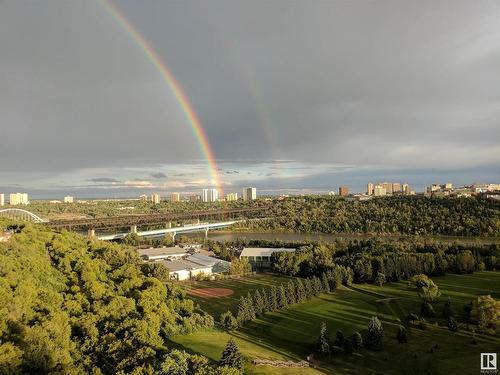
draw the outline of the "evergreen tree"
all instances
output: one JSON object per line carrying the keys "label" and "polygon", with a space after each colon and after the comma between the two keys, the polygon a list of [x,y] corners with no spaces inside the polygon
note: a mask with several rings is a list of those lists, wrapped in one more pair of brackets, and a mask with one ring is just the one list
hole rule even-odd
{"label": "evergreen tree", "polygon": [[296,295],[296,299],[297,303],[303,302],[306,298],[305,286],[304,285],[303,281],[300,279],[296,279],[295,283]]}
{"label": "evergreen tree", "polygon": [[278,289],[277,302],[277,306],[279,310],[285,309],[288,305],[288,302],[285,288],[283,284],[281,284]]}
{"label": "evergreen tree", "polygon": [[314,296],[318,296],[322,291],[322,285],[321,281],[318,277],[314,276],[312,280],[313,286],[313,288]]}
{"label": "evergreen tree", "polygon": [[336,334],[336,339],[334,343],[334,345],[339,347],[342,348],[344,344],[344,341],[346,341],[343,332],[340,330],[338,330]]}
{"label": "evergreen tree", "polygon": [[368,332],[366,338],[366,346],[374,350],[380,350],[382,346],[382,341],[384,333],[383,326],[377,316],[373,316],[370,320],[368,324]]}
{"label": "evergreen tree", "polygon": [[321,278],[322,288],[323,292],[328,293],[330,293],[330,286],[327,274],[325,273],[323,273]]}
{"label": "evergreen tree", "polygon": [[265,308],[265,303],[263,298],[259,290],[256,290],[253,297],[253,305],[257,316],[261,316],[264,312]]}
{"label": "evergreen tree", "polygon": [[227,330],[233,330],[237,328],[238,326],[238,321],[233,315],[231,311],[226,311],[225,313],[221,314],[220,319],[220,323],[223,328]]}
{"label": "evergreen tree", "polygon": [[404,326],[400,325],[398,328],[397,336],[396,337],[399,343],[407,343],[407,341],[408,341],[406,328]]}
{"label": "evergreen tree", "polygon": [[237,320],[239,325],[243,325],[248,319],[249,321],[248,315],[247,302],[246,298],[242,296],[239,301],[237,316]]}
{"label": "evergreen tree", "polygon": [[295,285],[293,281],[291,281],[287,284],[286,291],[288,304],[291,305],[295,304],[297,302],[296,297],[296,290]]}
{"label": "evergreen tree", "polygon": [[344,340],[343,348],[346,355],[352,355],[354,351],[353,345],[351,341],[349,340]]}
{"label": "evergreen tree", "polygon": [[375,283],[381,287],[386,282],[386,278],[384,274],[380,272],[378,272],[376,277],[375,279]]}
{"label": "evergreen tree", "polygon": [[219,364],[221,367],[225,366],[235,368],[241,370],[243,367],[243,361],[244,363],[243,357],[236,344],[233,338],[230,338],[222,354]]}
{"label": "evergreen tree", "polygon": [[447,326],[449,330],[453,332],[457,332],[458,330],[458,324],[456,320],[450,315],[447,320]]}
{"label": "evergreen tree", "polygon": [[353,348],[358,351],[362,349],[363,345],[363,340],[362,335],[358,332],[357,331],[351,336],[351,340]]}
{"label": "evergreen tree", "polygon": [[261,294],[263,302],[263,313],[265,313],[271,311],[270,308],[270,303],[269,296],[265,289],[261,289]]}
{"label": "evergreen tree", "polygon": [[276,311],[278,306],[277,299],[277,294],[278,294],[276,286],[272,286],[269,293],[269,311]]}
{"label": "evergreen tree", "polygon": [[435,315],[435,311],[433,307],[429,302],[425,301],[423,301],[421,305],[421,315],[427,317],[434,317]]}
{"label": "evergreen tree", "polygon": [[442,317],[446,319],[454,315],[452,309],[451,305],[451,301],[449,298],[444,304],[442,313]]}
{"label": "evergreen tree", "polygon": [[331,353],[331,349],[330,340],[328,336],[327,327],[325,322],[322,322],[320,332],[320,334],[317,341],[316,350],[320,357],[325,358],[329,357]]}
{"label": "evergreen tree", "polygon": [[256,315],[255,306],[254,306],[252,297],[249,291],[246,298],[246,306],[247,316],[248,320],[253,321],[256,319]]}

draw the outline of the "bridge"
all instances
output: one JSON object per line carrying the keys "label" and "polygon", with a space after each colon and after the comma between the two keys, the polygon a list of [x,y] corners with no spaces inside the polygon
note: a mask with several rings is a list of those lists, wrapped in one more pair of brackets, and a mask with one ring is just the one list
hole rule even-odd
{"label": "bridge", "polygon": [[47,221],[32,213],[28,211],[23,209],[13,208],[7,208],[9,209],[4,209],[0,210],[0,217],[3,217],[15,220],[27,221],[31,222],[40,223],[46,223]]}
{"label": "bridge", "polygon": [[134,227],[160,225],[166,225],[174,221],[196,220],[197,221],[223,221],[228,219],[237,220],[262,217],[263,214],[271,208],[267,205],[258,207],[216,210],[193,211],[189,212],[152,214],[128,215],[109,217],[94,218],[70,220],[59,220],[47,222],[44,224],[52,229],[59,230],[63,229],[72,230],[97,230],[126,228],[130,228],[130,232],[134,232]]}
{"label": "bridge", "polygon": [[[227,222],[209,223],[203,223],[192,225],[181,226],[177,227],[160,229],[144,231],[126,232],[119,233],[107,235],[98,235],[97,238],[101,240],[113,240],[122,239],[131,233],[134,233],[142,237],[153,237],[170,235],[174,241],[177,234],[188,233],[203,231],[205,232],[205,237],[208,237],[208,231],[211,229],[220,229],[225,228],[237,223],[239,221],[225,221]],[[95,235],[95,232],[89,232],[89,235]]]}
{"label": "bridge", "polygon": [[[130,233],[135,233],[140,236],[157,236],[169,234],[174,238],[176,234],[200,231],[204,231],[207,236],[209,229],[218,229],[230,226],[239,221],[250,219],[261,218],[272,207],[268,205],[262,205],[257,207],[229,209],[196,211],[175,213],[168,213],[128,215],[109,217],[77,219],[73,220],[58,220],[50,221],[42,219],[38,215],[22,209],[11,208],[0,211],[0,217],[7,217],[13,219],[40,223],[54,230],[87,231],[89,237],[96,237],[95,231],[108,232],[115,229],[117,234],[104,234],[97,236],[97,238],[105,240],[121,239]],[[173,227],[171,222],[195,220],[198,224]],[[153,229],[138,231],[138,227],[153,227]],[[164,228],[157,229],[160,225]],[[209,220],[212,223],[204,223]],[[127,229],[126,233],[122,229]]]}

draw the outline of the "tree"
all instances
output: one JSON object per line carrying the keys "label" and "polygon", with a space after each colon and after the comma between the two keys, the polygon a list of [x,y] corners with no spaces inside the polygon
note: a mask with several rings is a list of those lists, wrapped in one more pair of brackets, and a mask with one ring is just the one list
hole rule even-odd
{"label": "tree", "polygon": [[243,357],[237,346],[236,341],[232,338],[230,338],[226,345],[219,363],[220,366],[225,366],[240,369],[240,371],[243,367],[243,361],[244,363]]}
{"label": "tree", "polygon": [[270,289],[269,294],[269,302],[268,307],[269,311],[276,311],[278,307],[277,295],[278,293],[277,288],[276,286],[272,286]]}
{"label": "tree", "polygon": [[343,348],[344,352],[348,355],[352,355],[354,350],[352,342],[349,340],[344,340]]}
{"label": "tree", "polygon": [[405,327],[401,325],[398,328],[397,336],[396,337],[398,341],[400,344],[405,343],[407,343],[408,339],[407,336],[407,331]]}
{"label": "tree", "polygon": [[382,346],[382,341],[384,334],[383,326],[378,317],[374,316],[369,320],[368,326],[368,331],[365,342],[367,347],[374,350],[380,350]]}
{"label": "tree", "polygon": [[449,330],[453,332],[457,332],[458,330],[458,324],[457,322],[452,315],[449,315],[447,321],[447,326]]}
{"label": "tree", "polygon": [[336,333],[336,338],[334,344],[334,345],[342,348],[344,344],[344,341],[346,341],[343,332],[340,330],[339,329]]}
{"label": "tree", "polygon": [[288,302],[289,305],[293,305],[293,304],[297,303],[296,289],[293,281],[290,281],[287,285],[286,290]]}
{"label": "tree", "polygon": [[318,353],[320,357],[325,358],[329,357],[331,353],[331,347],[330,340],[328,336],[327,327],[325,322],[322,322],[320,332],[320,334],[317,341],[316,348],[316,352]]}
{"label": "tree", "polygon": [[472,306],[470,315],[472,320],[477,322],[479,329],[488,329],[497,330],[499,324],[500,308],[500,301],[496,300],[490,295],[483,295],[478,297],[472,301]]}
{"label": "tree", "polygon": [[265,302],[259,290],[256,290],[253,297],[253,303],[256,315],[260,316],[261,315],[264,313],[265,309]]}
{"label": "tree", "polygon": [[362,349],[363,345],[363,340],[362,336],[358,331],[354,332],[352,336],[351,335],[351,340],[353,348],[358,351]]}
{"label": "tree", "polygon": [[380,272],[378,272],[376,277],[375,279],[375,283],[381,287],[386,282],[386,278],[384,274]]}
{"label": "tree", "polygon": [[422,274],[414,276],[410,279],[410,284],[414,286],[417,290],[417,292],[421,299],[425,302],[431,303],[437,299],[441,294],[437,285],[429,278],[425,274]]}
{"label": "tree", "polygon": [[421,315],[427,317],[434,317],[435,315],[435,311],[433,307],[429,302],[423,301],[421,305]]}
{"label": "tree", "polygon": [[238,326],[238,321],[233,315],[231,311],[226,311],[225,313],[221,314],[220,319],[220,323],[223,328],[227,330],[233,330],[237,328]]}
{"label": "tree", "polygon": [[278,289],[277,300],[277,306],[279,310],[285,309],[288,305],[288,301],[285,288],[283,284],[281,284]]}
{"label": "tree", "polygon": [[330,293],[330,286],[328,278],[326,273],[323,273],[321,277],[322,288],[323,292],[328,293]]}
{"label": "tree", "polygon": [[451,305],[451,301],[449,298],[444,304],[442,313],[442,317],[446,319],[454,315],[453,312]]}

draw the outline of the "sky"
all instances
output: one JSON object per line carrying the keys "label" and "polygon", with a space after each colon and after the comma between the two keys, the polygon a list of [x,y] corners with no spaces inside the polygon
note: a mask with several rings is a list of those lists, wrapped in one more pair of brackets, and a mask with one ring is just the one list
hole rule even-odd
{"label": "sky", "polygon": [[[352,191],[364,191],[367,182],[396,181],[409,183],[418,190],[431,183],[500,182],[500,1],[363,1],[229,0],[191,1],[117,0],[112,3],[151,45],[179,82],[202,123],[214,153],[224,191],[240,191],[243,186],[256,186],[259,192],[268,194],[326,192],[347,184]],[[0,192],[27,191],[33,198],[54,198],[70,194],[79,197],[132,197],[151,192],[196,192],[213,184],[202,152],[176,97],[149,58],[101,1],[28,1],[0,0]]]}

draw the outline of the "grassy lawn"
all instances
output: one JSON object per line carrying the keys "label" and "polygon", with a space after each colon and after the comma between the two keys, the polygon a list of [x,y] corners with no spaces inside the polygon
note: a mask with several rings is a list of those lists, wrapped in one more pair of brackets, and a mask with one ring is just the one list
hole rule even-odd
{"label": "grassy lawn", "polygon": [[274,285],[278,286],[282,283],[288,282],[291,278],[277,276],[270,274],[255,274],[257,275],[247,276],[235,279],[229,279],[217,281],[193,281],[185,285],[186,289],[193,288],[228,288],[233,290],[234,294],[226,297],[210,298],[204,298],[196,296],[190,296],[202,309],[218,319],[220,314],[230,310],[236,313],[240,296],[246,296],[248,292],[252,292],[257,289],[268,289]]}
{"label": "grassy lawn", "polygon": [[[463,314],[463,306],[479,294],[489,294],[500,299],[500,272],[479,272],[473,275],[451,275],[433,278],[443,293],[435,308],[440,326],[431,326],[425,331],[415,328],[409,329],[409,343],[400,345],[395,338],[397,326],[409,312],[419,313],[420,303],[415,291],[408,289],[406,282],[393,283],[380,287],[372,285],[355,285],[351,288],[341,288],[330,294],[324,294],[310,301],[296,305],[279,313],[272,313],[230,334],[235,337],[242,352],[249,359],[257,358],[301,360],[311,353],[322,321],[326,322],[332,339],[338,329],[348,337],[355,331],[365,330],[369,317],[376,315],[382,320],[385,329],[384,348],[379,352],[364,350],[360,353],[350,357],[338,352],[329,366],[318,370],[297,369],[295,373],[306,374],[319,372],[341,374],[393,374],[397,375],[414,374],[479,374],[480,352],[497,352],[500,347],[500,338],[476,333],[477,344],[472,344],[471,333],[463,329],[456,333],[449,332],[439,317],[445,300],[451,298],[453,310],[461,321]],[[229,334],[214,330],[174,337],[173,341],[189,350],[203,354],[215,360],[219,358]],[[291,369],[279,369],[247,364],[248,374],[295,374]],[[394,298],[387,301],[378,301],[385,298]]]}

